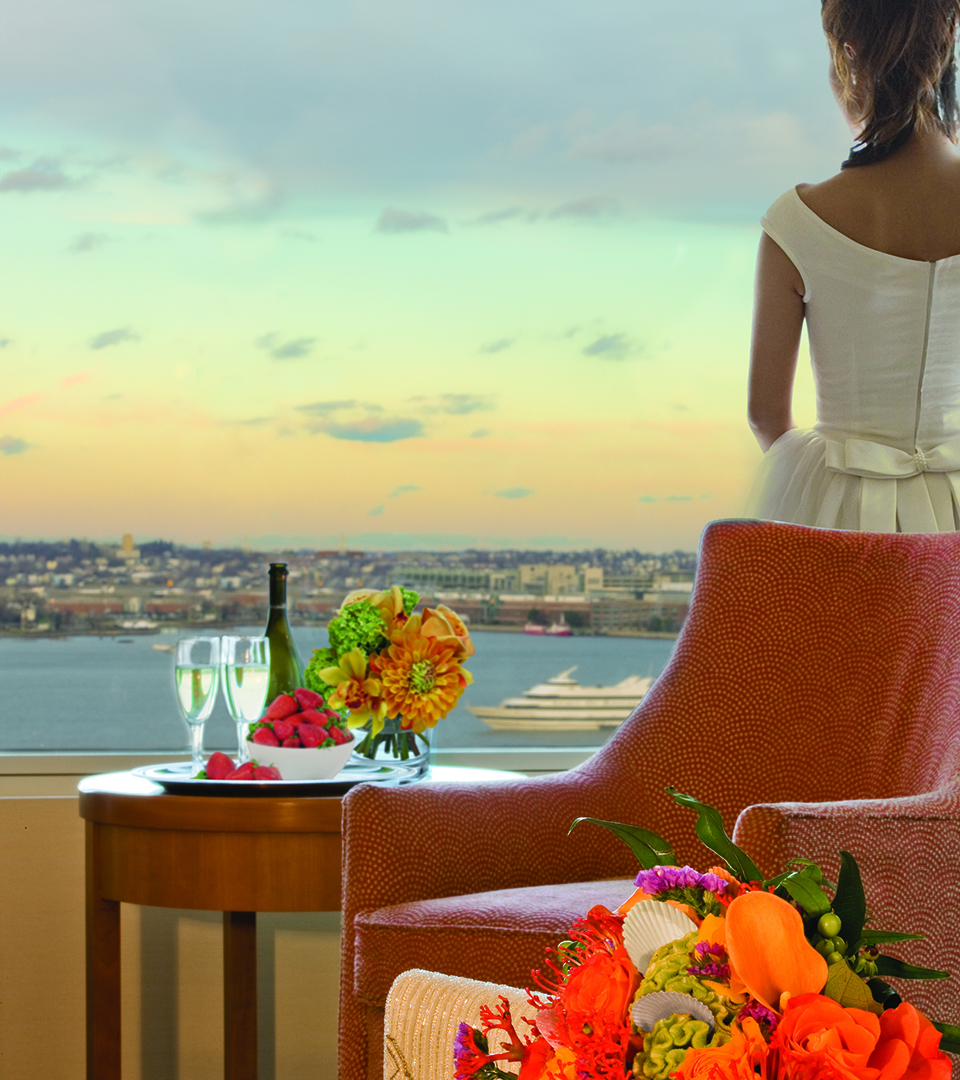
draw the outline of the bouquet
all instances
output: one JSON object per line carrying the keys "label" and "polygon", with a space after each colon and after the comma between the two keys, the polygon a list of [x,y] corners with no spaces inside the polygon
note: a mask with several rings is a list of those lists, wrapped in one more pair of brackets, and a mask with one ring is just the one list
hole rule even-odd
{"label": "bouquet", "polygon": [[[837,882],[829,882],[815,863],[797,859],[786,872],[766,881],[749,856],[729,839],[717,810],[669,787],[676,802],[698,811],[697,835],[724,863],[705,872],[677,866],[671,847],[656,834],[628,825],[579,817],[570,830],[585,820],[609,829],[630,845],[642,864],[635,893],[614,913],[598,905],[574,925],[569,938],[548,954],[545,971],[531,972],[537,991],[527,990],[533,1034],[519,1037],[506,999],[482,1009],[480,1029],[462,1022],[454,1042],[456,1080],[512,1078],[499,1064],[518,1063],[521,1080],[587,1080],[625,1077],[686,1080],[947,1080],[952,1074],[947,1051],[960,1052],[960,1026],[932,1022],[901,997],[885,979],[942,979],[949,973],[911,966],[880,951],[888,944],[918,939],[920,935],[871,928],[859,870],[853,856],[843,851]],[[502,1049],[491,1053],[488,1036],[500,1030]]]}
{"label": "bouquet", "polygon": [[448,607],[426,608],[421,616],[413,614],[419,595],[395,585],[387,590],[358,589],[348,594],[328,628],[330,647],[315,650],[303,676],[306,687],[322,695],[331,708],[346,711],[349,728],[366,728],[367,733],[356,751],[373,759],[381,743],[389,741],[392,755],[403,760],[416,750],[415,737],[420,737],[453,709],[472,677],[461,663],[476,652],[463,621]]}

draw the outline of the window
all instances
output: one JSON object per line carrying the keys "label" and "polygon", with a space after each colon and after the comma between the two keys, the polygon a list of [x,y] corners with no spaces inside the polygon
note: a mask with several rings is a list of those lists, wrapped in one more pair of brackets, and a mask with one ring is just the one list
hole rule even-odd
{"label": "window", "polygon": [[[309,647],[322,641],[323,578],[344,549],[364,553],[355,575],[389,555],[394,569],[470,608],[474,624],[563,620],[574,629],[674,631],[684,616],[683,580],[655,579],[641,565],[648,553],[693,552],[705,521],[738,514],[757,455],[743,417],[753,260],[761,212],[787,186],[833,173],[848,146],[825,81],[826,56],[814,10],[788,5],[669,5],[415,0],[239,7],[217,3],[82,6],[43,0],[24,14],[0,70],[0,182],[4,307],[0,320],[0,630],[0,745],[5,749],[167,749],[184,744],[168,681],[170,635],[138,636],[138,620],[164,627],[181,615],[211,626],[250,586],[248,551],[312,552],[302,634]],[[583,685],[657,674],[671,642],[607,636],[544,640],[491,631],[475,663],[470,702],[492,706],[574,666]],[[463,739],[487,746],[493,729],[466,713]],[[539,745],[540,733],[500,732],[500,745]],[[76,637],[103,617],[128,634]],[[800,418],[813,415],[809,379],[800,385]],[[168,693],[169,724],[146,711]],[[213,740],[230,741],[224,717],[211,723]],[[605,737],[588,731],[568,737],[575,746]]]}

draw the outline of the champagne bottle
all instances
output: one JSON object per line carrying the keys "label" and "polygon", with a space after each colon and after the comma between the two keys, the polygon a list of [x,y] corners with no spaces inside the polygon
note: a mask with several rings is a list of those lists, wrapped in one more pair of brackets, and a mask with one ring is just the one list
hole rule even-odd
{"label": "champagne bottle", "polygon": [[269,613],[265,633],[270,645],[269,675],[266,699],[268,706],[279,694],[288,693],[303,685],[303,664],[292,635],[287,615],[286,598],[287,567],[285,563],[271,563],[269,573]]}

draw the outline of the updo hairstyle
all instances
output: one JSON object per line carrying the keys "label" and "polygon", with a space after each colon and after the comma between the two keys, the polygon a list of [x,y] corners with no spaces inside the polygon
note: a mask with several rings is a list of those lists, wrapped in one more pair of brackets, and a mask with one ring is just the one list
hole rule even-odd
{"label": "updo hairstyle", "polygon": [[960,0],[822,0],[822,18],[845,107],[864,124],[858,143],[844,167],[878,162],[907,142],[914,130],[939,130],[956,143],[960,119],[956,96],[956,50]]}

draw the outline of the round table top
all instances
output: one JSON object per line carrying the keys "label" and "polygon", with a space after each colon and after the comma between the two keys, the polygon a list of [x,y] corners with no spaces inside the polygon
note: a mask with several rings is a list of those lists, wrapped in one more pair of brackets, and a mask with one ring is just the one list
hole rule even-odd
{"label": "round table top", "polygon": [[[143,828],[228,832],[341,832],[341,796],[319,797],[298,795],[262,796],[255,797],[169,794],[162,786],[132,772],[127,771],[90,776],[79,782],[80,815],[87,820],[101,824]],[[520,774],[506,771],[444,766],[430,768],[427,780],[437,782],[489,781],[522,778]]]}

